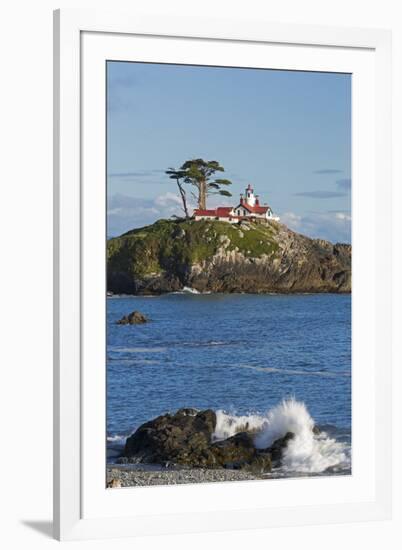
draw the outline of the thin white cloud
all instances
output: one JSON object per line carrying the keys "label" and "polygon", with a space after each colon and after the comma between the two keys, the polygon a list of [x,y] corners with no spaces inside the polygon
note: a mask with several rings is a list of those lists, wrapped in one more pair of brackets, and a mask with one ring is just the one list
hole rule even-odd
{"label": "thin white cloud", "polygon": [[307,215],[301,216],[293,212],[286,212],[281,215],[281,222],[287,225],[290,229],[313,238],[320,238],[328,240],[334,243],[339,242],[351,243],[351,217],[350,213],[339,211],[329,211],[322,213],[314,212]]}
{"label": "thin white cloud", "polygon": [[133,197],[120,194],[115,194],[108,197],[108,208],[107,212],[108,226],[108,237],[119,235],[131,229],[151,224],[161,218],[169,218],[182,215],[182,206],[181,199],[171,191],[158,196],[154,199],[146,199]]}
{"label": "thin white cloud", "polygon": [[181,200],[178,196],[171,192],[168,192],[164,194],[157,197],[156,198],[154,202],[158,207],[165,208],[170,208],[175,205],[182,205],[182,201]]}

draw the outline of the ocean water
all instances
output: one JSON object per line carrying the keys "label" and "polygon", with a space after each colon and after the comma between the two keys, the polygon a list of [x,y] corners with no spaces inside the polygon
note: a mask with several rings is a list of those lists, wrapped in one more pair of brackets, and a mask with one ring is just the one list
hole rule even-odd
{"label": "ocean water", "polygon": [[[255,446],[265,447],[289,430],[296,434],[283,461],[283,472],[304,473],[319,473],[333,469],[350,472],[351,420],[351,296],[330,294],[296,295],[248,295],[198,294],[190,291],[154,297],[110,297],[107,301],[107,431],[110,462],[116,450],[140,424],[157,416],[182,407],[211,408],[218,412],[215,438],[221,439],[232,435],[245,421],[261,430]],[[148,324],[129,326],[116,325],[116,321],[133,310],[139,310],[151,319]],[[310,429],[315,423],[323,432],[315,436]]]}

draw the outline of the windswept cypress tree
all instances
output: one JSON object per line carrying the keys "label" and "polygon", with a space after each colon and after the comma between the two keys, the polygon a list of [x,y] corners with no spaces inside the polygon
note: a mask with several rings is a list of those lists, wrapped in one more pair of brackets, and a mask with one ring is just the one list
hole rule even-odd
{"label": "windswept cypress tree", "polygon": [[222,188],[230,185],[233,183],[228,179],[214,177],[216,172],[223,172],[224,168],[220,165],[218,161],[206,161],[202,159],[187,160],[178,170],[170,167],[165,173],[172,179],[176,181],[183,204],[183,210],[187,219],[189,216],[187,202],[186,191],[184,188],[184,183],[196,187],[196,191],[191,193],[196,200],[199,209],[206,209],[207,199],[208,195],[217,194],[228,197],[232,196],[228,190]]}

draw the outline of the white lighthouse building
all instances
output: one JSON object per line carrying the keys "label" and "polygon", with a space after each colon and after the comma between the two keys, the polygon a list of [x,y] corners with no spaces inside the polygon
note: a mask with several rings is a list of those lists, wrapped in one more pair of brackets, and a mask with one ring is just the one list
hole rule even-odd
{"label": "white lighthouse building", "polygon": [[254,190],[250,184],[245,188],[245,193],[240,194],[240,201],[235,207],[218,207],[214,209],[208,209],[204,210],[200,209],[195,209],[194,212],[195,220],[213,220],[226,221],[232,223],[236,223],[242,220],[259,221],[278,221],[281,219],[274,214],[270,206],[266,204],[262,205],[260,203],[259,196],[254,194]]}
{"label": "white lighthouse building", "polygon": [[[254,207],[257,201],[258,204],[258,196],[254,195],[254,191],[250,184],[249,184],[245,191],[245,201],[249,206]],[[240,196],[242,200],[243,194],[240,195]]]}

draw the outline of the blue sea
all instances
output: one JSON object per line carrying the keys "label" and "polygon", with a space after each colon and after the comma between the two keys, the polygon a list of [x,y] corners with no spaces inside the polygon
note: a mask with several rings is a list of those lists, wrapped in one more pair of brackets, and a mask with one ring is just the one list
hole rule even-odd
{"label": "blue sea", "polygon": [[[289,470],[304,472],[322,471],[329,466],[350,469],[351,415],[351,296],[331,294],[290,295],[197,294],[189,292],[168,294],[155,297],[119,296],[107,298],[107,427],[109,460],[113,461],[116,448],[141,424],[159,415],[183,407],[202,409],[211,408],[218,412],[217,438],[230,436],[246,416],[255,427],[282,426],[299,433],[301,438],[289,461]],[[139,310],[151,320],[143,325],[118,325],[115,321],[134,310]],[[306,427],[312,422],[319,426],[324,434],[312,441],[306,439]]]}

